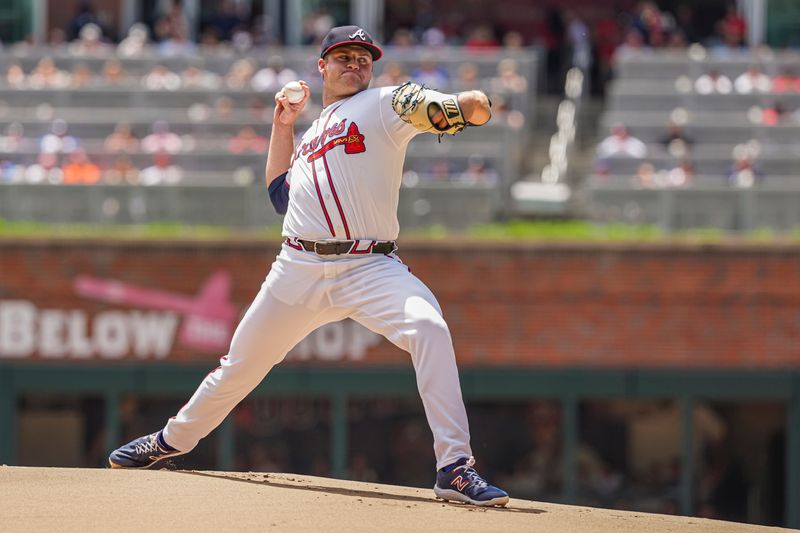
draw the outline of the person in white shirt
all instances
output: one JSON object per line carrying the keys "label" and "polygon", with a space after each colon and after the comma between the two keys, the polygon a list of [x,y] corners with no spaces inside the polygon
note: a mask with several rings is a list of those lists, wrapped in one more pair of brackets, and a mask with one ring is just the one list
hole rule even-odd
{"label": "person in white shirt", "polygon": [[597,152],[597,157],[603,159],[613,157],[628,157],[640,159],[646,157],[648,152],[647,147],[644,142],[637,138],[629,135],[627,127],[620,123],[616,123],[611,128],[611,134],[598,145]]}
{"label": "person in white shirt", "polygon": [[[318,68],[323,81],[321,114],[295,144],[294,126],[310,97],[309,85],[303,81],[301,99],[291,104],[283,89],[277,94],[265,174],[274,207],[286,214],[283,226],[284,245],[259,292],[234,333],[229,353],[221,358],[220,367],[208,375],[189,402],[159,432],[143,436],[111,453],[110,465],[121,468],[147,468],[161,460],[190,451],[231,411],[297,343],[321,325],[350,317],[410,353],[423,405],[433,435],[437,469],[434,491],[439,498],[486,506],[505,505],[509,498],[505,492],[485,482],[474,468],[466,411],[462,399],[452,340],[440,307],[430,290],[394,255],[399,229],[397,209],[407,143],[422,131],[455,133],[460,125],[483,125],[491,118],[490,101],[481,90],[445,95],[414,84],[369,89],[374,63],[383,53],[363,28],[346,26],[331,29],[322,42]],[[425,123],[414,121],[422,115]]]}
{"label": "person in white shirt", "polygon": [[756,93],[769,93],[772,89],[772,82],[769,76],[763,73],[757,65],[751,65],[748,70],[738,76],[734,82],[734,86],[737,93],[743,94]]}
{"label": "person in white shirt", "polygon": [[712,70],[707,73],[699,77],[695,82],[695,91],[700,94],[704,95],[718,93],[719,94],[730,94],[733,89],[733,84],[728,76],[726,76],[715,70]]}

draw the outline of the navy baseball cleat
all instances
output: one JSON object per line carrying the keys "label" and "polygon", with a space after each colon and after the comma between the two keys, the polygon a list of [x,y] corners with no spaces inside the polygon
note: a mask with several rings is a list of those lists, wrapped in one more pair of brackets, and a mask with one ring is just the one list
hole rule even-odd
{"label": "navy baseball cleat", "polygon": [[167,445],[159,431],[155,433],[138,438],[119,448],[111,453],[108,460],[111,468],[136,469],[146,469],[150,468],[157,463],[165,459],[186,453],[177,450]]}
{"label": "navy baseball cleat", "polygon": [[437,477],[434,492],[436,497],[446,500],[459,501],[481,506],[505,506],[509,500],[508,494],[504,491],[487,483],[474,468],[475,461],[473,457],[461,459],[437,472]]}

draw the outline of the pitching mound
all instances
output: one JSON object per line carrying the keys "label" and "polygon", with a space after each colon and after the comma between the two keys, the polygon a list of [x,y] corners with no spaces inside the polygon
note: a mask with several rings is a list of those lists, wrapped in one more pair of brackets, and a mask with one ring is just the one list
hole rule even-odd
{"label": "pitching mound", "polygon": [[566,506],[512,499],[507,508],[481,508],[435,500],[431,489],[421,489],[284,474],[177,471],[131,471],[102,469],[28,468],[0,466],[0,531],[79,531],[84,532],[133,531],[195,532],[204,531],[310,531],[343,532],[405,531],[414,532],[446,531],[513,532],[654,532],[712,532],[727,533],[786,530],[709,520]]}

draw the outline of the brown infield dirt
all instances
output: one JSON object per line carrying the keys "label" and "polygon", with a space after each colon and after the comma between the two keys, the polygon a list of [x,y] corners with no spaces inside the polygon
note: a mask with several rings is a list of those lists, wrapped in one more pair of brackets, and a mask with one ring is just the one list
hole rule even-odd
{"label": "brown infield dirt", "polygon": [[728,533],[790,530],[703,519],[569,506],[512,499],[507,508],[484,508],[435,500],[432,490],[286,474],[209,472],[205,471],[136,471],[100,469],[37,468],[1,466],[0,471],[0,532],[44,532],[79,531],[83,532],[158,531],[167,533],[212,531],[363,532],[403,531],[414,532],[454,531],[499,532],[637,532],[711,532]]}

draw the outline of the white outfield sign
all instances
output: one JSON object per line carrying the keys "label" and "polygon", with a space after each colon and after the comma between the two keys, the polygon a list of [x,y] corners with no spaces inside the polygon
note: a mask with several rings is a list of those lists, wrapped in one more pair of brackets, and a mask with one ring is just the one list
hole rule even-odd
{"label": "white outfield sign", "polygon": [[0,300],[0,358],[29,358],[36,354],[43,359],[118,359],[131,355],[141,359],[165,359],[169,354],[173,345],[179,319],[175,313],[151,311],[105,311],[90,316],[83,310],[39,309],[32,302],[21,300]]}
{"label": "white outfield sign", "polygon": [[[72,359],[118,360],[125,358],[135,358],[141,360],[163,360],[169,358],[175,344],[181,320],[180,315],[170,312],[134,310],[110,310],[93,314],[77,309],[43,309],[26,300],[0,300],[0,359],[27,359],[35,357],[51,360]],[[314,331],[288,354],[287,361],[305,362],[316,361],[334,362],[341,361],[362,361],[368,348],[378,345],[383,338],[354,322],[347,320],[326,325]]]}

